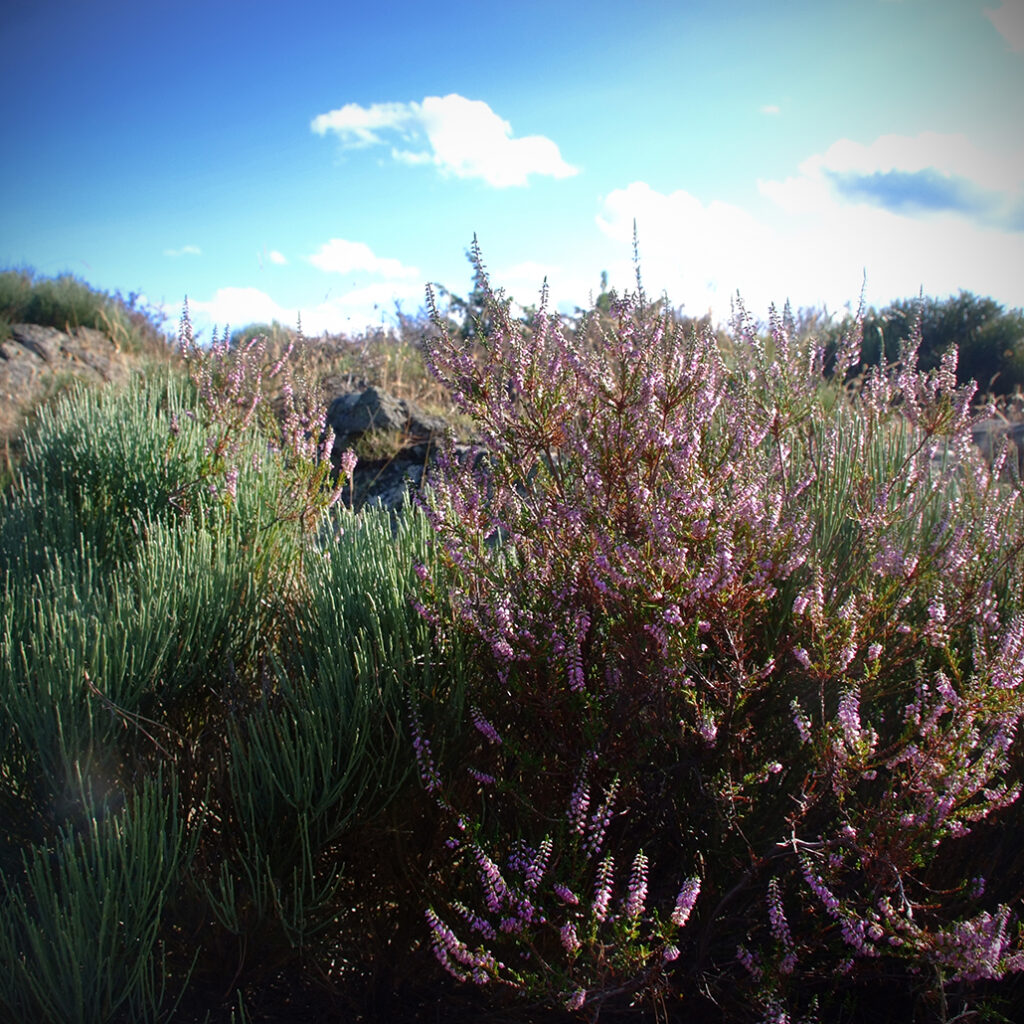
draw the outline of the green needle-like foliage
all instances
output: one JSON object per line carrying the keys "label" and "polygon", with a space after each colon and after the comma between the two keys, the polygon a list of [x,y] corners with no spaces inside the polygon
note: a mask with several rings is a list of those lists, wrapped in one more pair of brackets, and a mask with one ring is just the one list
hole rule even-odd
{"label": "green needle-like foliage", "polygon": [[165,797],[160,777],[145,782],[131,802],[117,813],[108,813],[103,799],[91,793],[84,779],[82,795],[89,803],[92,815],[83,829],[61,828],[54,843],[26,852],[23,881],[15,883],[0,875],[5,904],[4,924],[0,931],[0,1005],[5,1019],[53,1024],[97,1024],[124,1019],[162,1021],[176,993],[168,992],[160,971],[161,919],[193,851],[177,816],[175,787]]}

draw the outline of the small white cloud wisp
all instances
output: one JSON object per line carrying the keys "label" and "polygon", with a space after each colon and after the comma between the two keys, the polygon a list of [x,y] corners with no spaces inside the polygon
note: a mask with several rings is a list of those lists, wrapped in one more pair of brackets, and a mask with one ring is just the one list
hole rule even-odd
{"label": "small white cloud wisp", "polygon": [[164,255],[174,258],[191,255],[192,256],[199,256],[203,252],[199,246],[189,244],[176,249],[164,249]]}
{"label": "small white cloud wisp", "polygon": [[465,179],[479,179],[496,188],[527,185],[530,175],[564,178],[578,174],[578,169],[563,159],[556,143],[543,135],[514,136],[510,123],[495,113],[487,103],[453,93],[443,97],[429,95],[422,102],[373,104],[367,107],[352,103],[313,118],[310,129],[318,135],[335,134],[345,149],[357,149],[391,142],[391,155],[397,162],[412,165],[432,164],[443,173]]}

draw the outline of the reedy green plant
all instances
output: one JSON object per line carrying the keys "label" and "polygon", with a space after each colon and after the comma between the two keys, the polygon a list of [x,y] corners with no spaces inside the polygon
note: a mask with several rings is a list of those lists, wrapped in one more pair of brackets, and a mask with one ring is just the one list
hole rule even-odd
{"label": "reedy green plant", "polygon": [[177,814],[175,787],[156,777],[145,781],[127,805],[115,811],[83,778],[81,794],[91,813],[86,828],[60,828],[53,842],[25,852],[24,876],[16,883],[0,873],[6,911],[0,933],[0,1007],[7,1019],[57,1024],[98,1024],[126,1020],[169,1021],[187,978],[168,976],[162,958],[161,921],[193,854],[199,830],[189,840]]}
{"label": "reedy green plant", "polygon": [[[190,408],[187,389],[167,377],[136,383],[135,391],[75,392],[41,416],[4,506],[0,624],[0,804],[4,810],[0,870],[11,893],[35,885],[33,899],[57,901],[62,885],[30,866],[56,844],[86,843],[100,793],[108,814],[143,801],[138,788],[161,776],[175,805],[177,782],[190,843],[228,774],[245,763],[241,749],[224,752],[224,738],[258,734],[270,668],[286,645],[307,587],[302,567],[331,496],[324,467],[315,462],[296,416],[268,439],[255,422],[238,417],[230,369],[219,379],[205,369],[210,386]],[[318,753],[331,773],[330,756],[363,758],[362,777],[372,778],[368,760],[381,752],[359,741],[384,720],[384,735],[394,734],[396,714],[376,713],[368,699],[356,716],[326,684],[334,705],[322,708],[329,734],[353,744],[333,742],[328,752],[298,748],[303,763]],[[113,1008],[135,1020],[137,977],[125,980],[116,965],[90,985],[112,992]],[[12,916],[1,940],[21,956],[32,986],[45,979],[45,965],[36,965]],[[289,931],[301,941],[316,920],[329,924],[339,915],[333,903],[324,918],[294,899]],[[211,915],[202,892],[190,884],[174,909],[174,921]],[[78,942],[93,924],[68,893],[69,934]],[[180,977],[191,957],[165,931],[172,974]],[[248,365],[240,373],[252,405],[259,404],[259,382]],[[298,720],[297,689],[283,678],[274,699],[279,707],[290,691]],[[240,830],[222,838],[229,848],[250,849],[249,835]],[[137,969],[150,981],[166,970],[153,961]],[[272,898],[279,907],[289,899],[275,878]],[[254,816],[244,823],[261,835],[268,821]],[[330,857],[318,835],[317,872]],[[401,779],[406,772],[392,766],[381,778]],[[358,798],[334,800],[350,813]],[[140,947],[141,962],[152,961],[153,950]],[[204,779],[187,774],[199,765],[209,776]],[[251,731],[237,724],[242,715],[252,722]],[[88,1003],[81,1019],[95,1019]]]}
{"label": "reedy green plant", "polygon": [[[73,554],[84,544],[92,557],[115,560],[128,556],[137,546],[139,520],[172,521],[180,516],[181,496],[199,482],[203,467],[204,425],[186,412],[186,397],[180,380],[165,371],[134,382],[134,387],[98,389],[79,387],[60,397],[50,408],[42,409],[25,439],[25,452],[13,486],[1,496],[0,548],[6,561],[16,556],[18,572],[44,568],[52,551]],[[201,496],[201,508],[209,509],[212,505],[209,494]]]}
{"label": "reedy green plant", "polygon": [[305,600],[299,603],[286,651],[273,676],[273,689],[248,716],[228,723],[227,786],[220,815],[240,841],[207,884],[207,899],[223,928],[247,942],[250,962],[257,964],[287,956],[323,957],[338,944],[340,934],[367,933],[366,909],[352,894],[346,868],[367,854],[352,845],[356,836],[403,793],[408,797],[413,770],[404,712],[411,692],[450,707],[438,719],[458,717],[463,686],[459,653],[438,648],[435,632],[413,609],[408,598],[417,582],[413,564],[431,560],[428,527],[412,510],[395,521],[385,512],[338,510],[329,526],[332,538],[305,559]]}

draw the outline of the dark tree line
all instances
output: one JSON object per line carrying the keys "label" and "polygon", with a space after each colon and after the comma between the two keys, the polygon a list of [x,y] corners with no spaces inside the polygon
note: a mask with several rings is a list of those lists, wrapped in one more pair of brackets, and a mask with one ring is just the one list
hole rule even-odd
{"label": "dark tree line", "polygon": [[[997,301],[962,290],[957,296],[943,299],[930,298],[897,300],[879,310],[870,307],[863,320],[862,370],[879,363],[883,352],[887,362],[894,363],[900,359],[901,345],[910,338],[919,318],[921,342],[918,352],[918,369],[929,370],[938,366],[943,355],[955,344],[959,351],[957,376],[961,384],[973,379],[982,391],[1003,397],[1024,390],[1024,310],[1018,308],[1007,311]],[[850,323],[849,319],[827,327],[826,338],[833,346]]]}

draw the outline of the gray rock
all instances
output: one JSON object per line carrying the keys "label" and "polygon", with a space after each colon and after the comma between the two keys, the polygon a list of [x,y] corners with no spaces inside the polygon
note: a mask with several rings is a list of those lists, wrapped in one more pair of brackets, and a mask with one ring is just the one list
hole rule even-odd
{"label": "gray rock", "polygon": [[1024,475],[1024,423],[1008,421],[999,415],[974,425],[972,429],[972,440],[985,459],[991,462],[998,453],[1005,438],[1011,443],[1011,450],[1008,454],[1007,469],[1016,468],[1018,478]]}
{"label": "gray rock", "polygon": [[443,418],[425,414],[414,405],[373,387],[338,395],[328,406],[326,421],[335,434],[331,455],[333,465],[338,468],[345,449],[356,448],[365,434],[390,435],[378,446],[393,453],[389,457],[376,459],[363,458],[357,465],[352,484],[345,489],[342,500],[357,509],[367,505],[375,505],[394,510],[402,506],[409,494],[421,488],[429,478],[431,468],[435,463],[438,442],[449,432],[449,425]]}
{"label": "gray rock", "polygon": [[335,449],[340,453],[367,431],[384,431],[407,436],[413,444],[440,438],[447,429],[447,424],[443,419],[422,413],[416,406],[369,386],[360,391],[343,394],[335,398],[329,405],[326,420],[335,433]]}
{"label": "gray rock", "polygon": [[15,324],[10,327],[10,337],[0,344],[0,441],[8,441],[16,435],[23,424],[26,412],[52,388],[62,374],[80,378],[96,383],[125,380],[129,372],[129,362],[106,334],[92,328],[78,327],[66,332],[56,328],[31,324]]}

